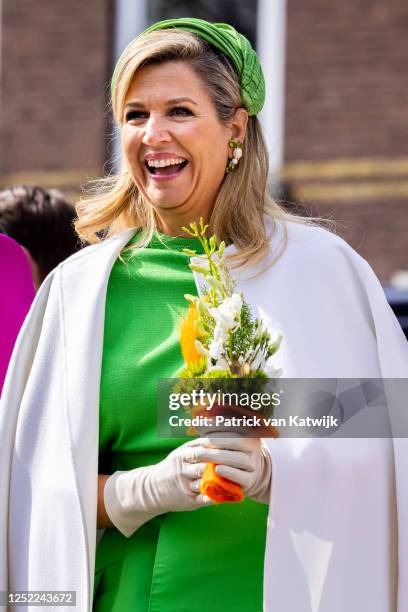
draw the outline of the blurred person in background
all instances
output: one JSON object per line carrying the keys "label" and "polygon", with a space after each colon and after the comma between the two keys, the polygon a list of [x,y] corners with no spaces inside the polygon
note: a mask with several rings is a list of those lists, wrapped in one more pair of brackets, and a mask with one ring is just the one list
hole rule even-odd
{"label": "blurred person in background", "polygon": [[[281,330],[284,338],[275,363],[287,378],[379,378],[408,376],[408,345],[370,266],[342,239],[318,226],[315,220],[296,217],[280,207],[267,193],[268,155],[258,115],[265,101],[264,79],[259,61],[249,42],[232,27],[188,18],[157,23],[131,43],[119,59],[112,81],[112,107],[121,132],[123,166],[119,174],[101,179],[99,190],[78,204],[76,229],[83,240],[95,243],[61,264],[47,279],[38,295],[6,381],[0,421],[0,464],[8,477],[0,480],[0,513],[0,550],[8,548],[7,565],[0,568],[0,588],[75,590],[79,612],[174,612],[182,609],[191,612],[362,612],[394,612],[397,598],[400,612],[408,610],[408,555],[405,536],[408,522],[407,443],[388,439],[290,439],[266,440],[237,438],[235,442],[202,438],[192,441],[158,438],[156,431],[157,379],[174,377],[183,364],[178,339],[178,317],[186,311],[185,294],[198,295],[200,279],[190,271],[186,245],[201,253],[199,240],[187,236],[182,227],[202,218],[227,246],[225,253],[240,291],[253,309],[262,308]],[[243,486],[243,502],[212,505],[200,491],[201,477],[207,462],[218,463],[218,473]],[[96,548],[96,528],[104,530]]]}
{"label": "blurred person in background", "polygon": [[13,240],[7,236],[0,234],[0,396],[9,361],[18,333],[33,300],[35,292],[28,259],[22,248]]}
{"label": "blurred person in background", "polygon": [[79,241],[73,225],[75,210],[60,191],[54,189],[46,190],[37,186],[17,186],[0,191],[0,232],[6,234],[11,237],[23,247],[29,259],[35,286],[37,290],[48,274],[62,261],[78,250],[79,246]]}

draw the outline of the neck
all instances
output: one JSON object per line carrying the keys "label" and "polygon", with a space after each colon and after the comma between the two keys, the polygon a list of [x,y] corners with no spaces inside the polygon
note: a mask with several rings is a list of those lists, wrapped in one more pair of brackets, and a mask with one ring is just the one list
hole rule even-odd
{"label": "neck", "polygon": [[187,213],[184,211],[179,213],[173,209],[168,211],[164,210],[156,211],[156,221],[159,231],[171,236],[182,236],[189,237],[181,228],[183,227],[187,227],[194,222],[199,222],[201,216],[207,224],[210,216],[210,211],[201,211],[197,212],[192,210]]}

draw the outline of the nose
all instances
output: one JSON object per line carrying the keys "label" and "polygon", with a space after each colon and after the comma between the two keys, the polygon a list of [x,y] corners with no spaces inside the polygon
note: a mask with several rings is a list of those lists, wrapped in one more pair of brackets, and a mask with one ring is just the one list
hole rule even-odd
{"label": "nose", "polygon": [[155,114],[151,113],[145,125],[145,127],[143,139],[143,143],[147,145],[152,146],[165,142],[170,142],[170,137],[165,125],[165,118]]}

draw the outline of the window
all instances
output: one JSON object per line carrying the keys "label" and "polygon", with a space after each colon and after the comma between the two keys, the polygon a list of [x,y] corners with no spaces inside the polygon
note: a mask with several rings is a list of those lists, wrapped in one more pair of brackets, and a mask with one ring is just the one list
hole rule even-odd
{"label": "window", "polygon": [[148,23],[151,24],[157,21],[174,18],[187,17],[191,17],[205,19],[211,22],[225,22],[232,25],[247,37],[255,49],[256,35],[257,0],[194,0],[194,3],[190,0],[151,0],[148,3]]}

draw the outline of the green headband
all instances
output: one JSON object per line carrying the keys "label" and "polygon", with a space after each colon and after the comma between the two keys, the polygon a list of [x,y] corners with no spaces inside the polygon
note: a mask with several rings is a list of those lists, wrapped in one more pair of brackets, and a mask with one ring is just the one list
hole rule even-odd
{"label": "green headband", "polygon": [[[181,18],[161,21],[154,24],[145,30],[140,36],[158,30],[175,28],[190,32],[194,34],[219,50],[231,60],[238,74],[240,81],[242,102],[250,115],[256,115],[261,111],[265,100],[265,82],[261,66],[257,55],[247,38],[238,32],[231,25],[220,23],[211,23],[204,20],[193,18]],[[115,81],[116,67],[112,78],[111,89]]]}

